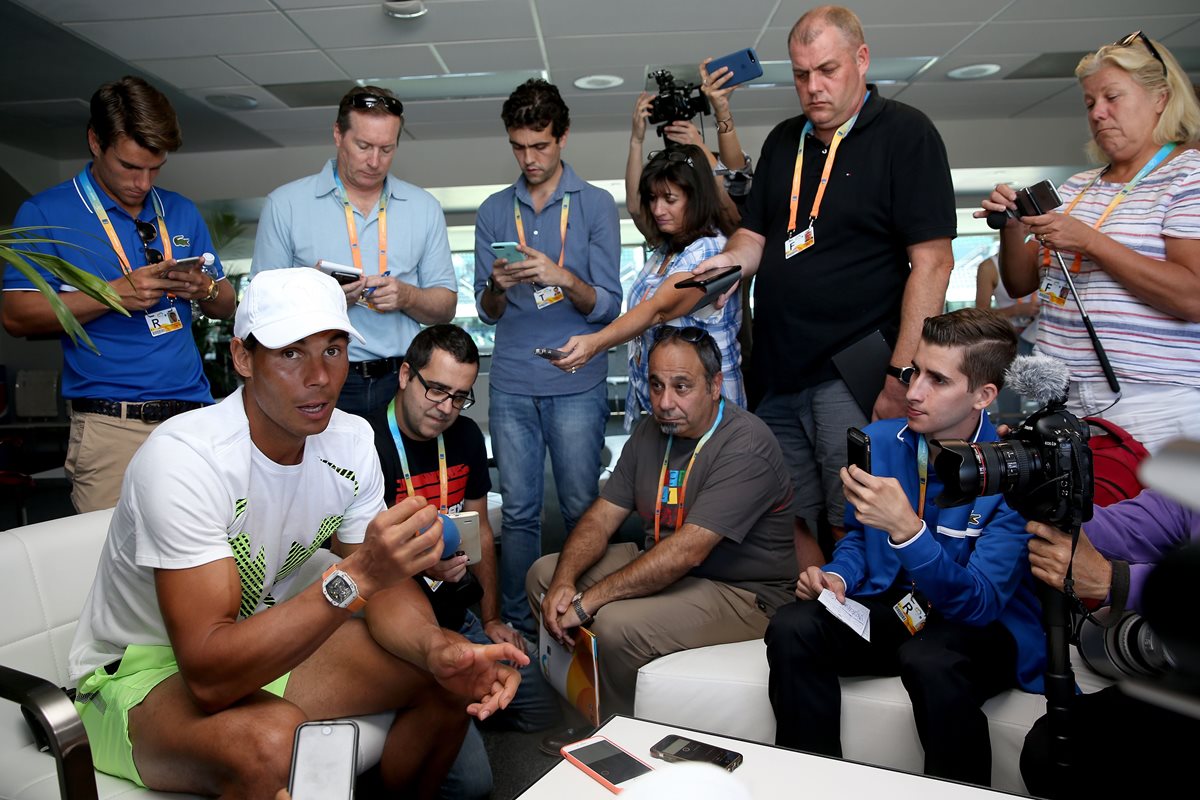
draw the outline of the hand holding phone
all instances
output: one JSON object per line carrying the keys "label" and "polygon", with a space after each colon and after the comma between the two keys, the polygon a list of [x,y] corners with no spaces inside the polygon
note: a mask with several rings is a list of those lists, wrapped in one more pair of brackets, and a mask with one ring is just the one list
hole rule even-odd
{"label": "hand holding phone", "polygon": [[683,280],[676,284],[676,289],[700,288],[703,294],[688,313],[694,314],[701,309],[713,304],[735,283],[739,280],[742,267],[738,264],[722,269],[718,269],[708,272],[701,276]]}
{"label": "hand holding phone", "polygon": [[753,48],[747,48],[712,60],[707,63],[706,68],[709,76],[723,66],[729,69],[730,77],[722,84],[721,88],[726,89],[763,76],[763,69]]}
{"label": "hand holding phone", "polygon": [[316,268],[327,274],[332,276],[342,286],[359,281],[363,276],[362,271],[352,266],[344,265],[322,259],[317,261]]}
{"label": "hand holding phone", "polygon": [[652,771],[651,767],[603,736],[595,736],[563,747],[559,750],[565,759],[613,793],[618,795],[622,790],[622,786],[637,777]]}
{"label": "hand holding phone", "polygon": [[740,753],[693,740],[677,735],[672,734],[665,737],[651,747],[651,756],[670,762],[694,761],[713,764],[731,772],[743,763],[743,757]]}
{"label": "hand holding phone", "polygon": [[534,349],[534,354],[545,359],[553,361],[566,357],[567,353],[557,349],[540,347]]}
{"label": "hand holding phone", "polygon": [[310,721],[297,726],[295,735],[292,764],[288,787],[292,800],[353,800],[357,761],[358,725],[352,720]]}
{"label": "hand holding phone", "polygon": [[507,266],[512,266],[513,264],[525,261],[528,257],[520,251],[518,242],[493,242],[490,246],[495,258],[500,259],[504,259],[508,262]]}

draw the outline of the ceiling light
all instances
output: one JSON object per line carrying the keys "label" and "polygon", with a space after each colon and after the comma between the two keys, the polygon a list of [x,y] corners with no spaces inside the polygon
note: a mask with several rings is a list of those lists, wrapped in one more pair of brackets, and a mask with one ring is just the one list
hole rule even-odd
{"label": "ceiling light", "polygon": [[422,0],[398,0],[393,2],[383,2],[382,7],[385,14],[390,17],[400,19],[415,19],[425,15],[429,11]]}
{"label": "ceiling light", "polygon": [[216,107],[227,110],[236,111],[250,110],[258,107],[259,103],[257,99],[251,96],[240,94],[210,94],[205,98],[208,103]]}
{"label": "ceiling light", "polygon": [[973,80],[987,77],[1000,73],[1001,65],[988,63],[986,64],[978,64],[968,65],[953,69],[947,72],[947,77],[956,80]]}
{"label": "ceiling light", "polygon": [[598,75],[589,75],[580,77],[573,82],[575,87],[582,90],[601,90],[613,88],[620,86],[624,83],[623,78],[613,75]]}

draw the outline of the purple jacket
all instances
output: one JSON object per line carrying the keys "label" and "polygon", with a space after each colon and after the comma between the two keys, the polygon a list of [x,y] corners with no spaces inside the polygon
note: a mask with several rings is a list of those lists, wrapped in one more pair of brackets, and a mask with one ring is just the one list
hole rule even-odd
{"label": "purple jacket", "polygon": [[1200,511],[1192,510],[1151,490],[1144,490],[1138,496],[1107,507],[1095,509],[1094,518],[1083,526],[1086,535],[1100,553],[1107,558],[1127,561],[1130,566],[1130,589],[1127,603],[1130,608],[1140,610],[1141,593],[1145,580],[1155,565],[1169,552],[1189,542],[1200,542]]}

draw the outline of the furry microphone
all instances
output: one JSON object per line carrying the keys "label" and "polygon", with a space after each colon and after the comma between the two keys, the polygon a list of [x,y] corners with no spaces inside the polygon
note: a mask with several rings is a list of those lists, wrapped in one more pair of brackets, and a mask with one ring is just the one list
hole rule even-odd
{"label": "furry microphone", "polygon": [[1034,398],[1040,407],[1044,407],[1055,401],[1062,403],[1066,400],[1070,380],[1067,366],[1060,360],[1041,355],[1017,356],[1005,373],[1005,384],[1019,395]]}

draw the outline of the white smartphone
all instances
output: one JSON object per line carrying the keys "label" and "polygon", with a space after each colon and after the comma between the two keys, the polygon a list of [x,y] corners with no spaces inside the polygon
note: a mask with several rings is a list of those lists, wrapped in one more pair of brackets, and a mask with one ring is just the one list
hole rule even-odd
{"label": "white smartphone", "polygon": [[560,751],[564,758],[613,793],[618,795],[629,782],[642,775],[652,771],[650,766],[603,736],[595,736],[584,740],[563,746]]}
{"label": "white smartphone", "polygon": [[316,264],[316,268],[335,278],[339,284],[343,285],[353,283],[363,277],[362,271],[353,266],[344,265],[326,260],[319,260]]}
{"label": "white smartphone", "polygon": [[293,757],[288,789],[292,800],[353,800],[357,761],[358,727],[354,720],[307,721],[297,727],[294,742]]}
{"label": "white smartphone", "polygon": [[446,515],[453,520],[458,528],[461,540],[460,549],[468,556],[468,564],[474,564],[479,562],[481,558],[481,546],[479,528],[479,513],[474,511],[451,513]]}

